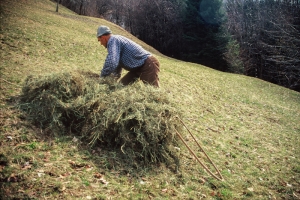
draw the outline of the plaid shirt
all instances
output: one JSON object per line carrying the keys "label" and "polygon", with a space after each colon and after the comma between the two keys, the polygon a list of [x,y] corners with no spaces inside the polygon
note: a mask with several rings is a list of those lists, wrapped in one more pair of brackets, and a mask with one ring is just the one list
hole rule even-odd
{"label": "plaid shirt", "polygon": [[129,71],[133,70],[135,68],[142,66],[150,54],[150,53],[145,50],[139,45],[131,40],[123,36],[117,35],[111,35],[111,36],[108,42],[107,47],[108,54],[107,56],[102,70],[100,76],[103,77],[107,76],[113,73],[117,74],[119,70],[118,71],[119,67],[123,66],[122,67]]}

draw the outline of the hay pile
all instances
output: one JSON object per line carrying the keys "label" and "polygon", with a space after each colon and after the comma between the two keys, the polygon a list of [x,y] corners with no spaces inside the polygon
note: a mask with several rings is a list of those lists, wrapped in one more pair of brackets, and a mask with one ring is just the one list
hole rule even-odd
{"label": "hay pile", "polygon": [[168,163],[172,162],[178,164],[178,159],[171,149],[177,144],[174,129],[181,130],[174,116],[181,115],[179,111],[175,109],[166,93],[159,89],[145,85],[139,82],[125,87],[109,79],[105,80],[100,83],[98,76],[87,72],[68,72],[59,74],[52,74],[44,76],[28,76],[22,91],[20,106],[21,109],[27,112],[32,121],[44,129],[50,129],[56,133],[72,134],[81,135],[82,140],[87,139],[91,145],[102,145],[118,148],[132,160],[139,160],[146,164],[162,162]]}

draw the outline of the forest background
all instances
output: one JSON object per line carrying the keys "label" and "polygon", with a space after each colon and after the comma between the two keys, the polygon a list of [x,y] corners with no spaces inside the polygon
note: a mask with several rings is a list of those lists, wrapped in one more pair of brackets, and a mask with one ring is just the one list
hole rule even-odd
{"label": "forest background", "polygon": [[141,40],[168,56],[185,61],[197,63],[222,71],[236,73],[258,78],[267,81],[298,91],[300,91],[300,0],[94,0],[57,0],[57,5],[61,4],[81,15],[100,17],[119,25]]}

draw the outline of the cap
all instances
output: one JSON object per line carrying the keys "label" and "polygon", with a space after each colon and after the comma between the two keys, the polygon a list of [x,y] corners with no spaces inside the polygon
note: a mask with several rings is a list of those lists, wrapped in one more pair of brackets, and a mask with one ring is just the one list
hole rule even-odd
{"label": "cap", "polygon": [[99,26],[98,30],[97,31],[97,37],[99,37],[103,35],[109,33],[110,34],[113,32],[108,28],[110,27],[104,26]]}

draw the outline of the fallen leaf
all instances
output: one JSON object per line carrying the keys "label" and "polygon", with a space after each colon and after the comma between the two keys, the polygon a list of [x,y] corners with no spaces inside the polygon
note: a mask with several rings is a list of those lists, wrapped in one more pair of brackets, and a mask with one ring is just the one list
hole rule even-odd
{"label": "fallen leaf", "polygon": [[59,187],[59,191],[62,192],[65,190],[66,190],[66,188],[64,184],[60,189]]}
{"label": "fallen leaf", "polygon": [[60,175],[60,178],[64,178],[70,175],[70,174],[71,173],[68,172],[64,173]]}
{"label": "fallen leaf", "polygon": [[169,189],[163,189],[160,191],[165,192],[169,191],[167,190]]}
{"label": "fallen leaf", "polygon": [[88,165],[85,166],[86,170],[86,171],[90,171],[94,168],[92,166]]}
{"label": "fallen leaf", "polygon": [[74,139],[73,137],[72,142],[76,143],[77,141],[78,143],[78,139],[74,136]]}
{"label": "fallen leaf", "polygon": [[292,185],[288,183],[285,185],[288,187],[292,187]]}
{"label": "fallen leaf", "polygon": [[17,182],[18,180],[18,178],[15,174],[11,174],[11,175],[8,179],[7,181],[10,182]]}
{"label": "fallen leaf", "polygon": [[45,162],[49,162],[50,160],[51,154],[52,153],[48,151],[48,152],[45,153],[43,161]]}
{"label": "fallen leaf", "polygon": [[71,160],[68,160],[68,161],[71,165],[75,165],[75,162]]}
{"label": "fallen leaf", "polygon": [[98,173],[95,173],[94,177],[99,179],[103,177],[102,176],[101,174],[97,172]]}
{"label": "fallen leaf", "polygon": [[22,167],[23,170],[30,169],[32,166],[28,163],[30,162],[25,162],[23,166]]}
{"label": "fallen leaf", "polygon": [[30,166],[26,166],[22,167],[23,170],[30,169],[31,169],[31,164]]}
{"label": "fallen leaf", "polygon": [[146,184],[146,181],[145,183],[142,179],[140,182],[141,186],[142,185]]}
{"label": "fallen leaf", "polygon": [[203,184],[207,181],[203,178],[199,178],[199,182]]}
{"label": "fallen leaf", "polygon": [[108,183],[110,182],[106,181],[103,177],[99,179],[102,184],[108,185]]}

